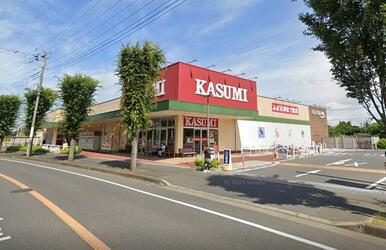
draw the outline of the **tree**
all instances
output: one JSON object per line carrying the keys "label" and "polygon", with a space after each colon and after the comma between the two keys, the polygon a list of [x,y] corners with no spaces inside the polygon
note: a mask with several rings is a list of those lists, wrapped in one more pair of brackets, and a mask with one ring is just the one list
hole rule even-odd
{"label": "tree", "polygon": [[70,149],[68,157],[68,160],[73,160],[76,146],[76,140],[83,128],[82,126],[84,122],[88,120],[90,109],[94,102],[96,91],[99,86],[99,81],[96,80],[88,76],[77,74],[73,76],[65,74],[59,83],[59,94],[63,103],[63,120],[60,127],[70,139]]}
{"label": "tree", "polygon": [[[35,131],[40,128],[44,120],[45,115],[52,107],[58,96],[57,92],[49,88],[42,88],[40,95],[40,98],[36,117],[35,126]],[[31,127],[32,119],[34,111],[37,93],[37,90],[26,89],[25,95],[24,96],[26,104],[26,108],[25,127],[26,134],[28,133]]]}
{"label": "tree", "polygon": [[130,169],[135,171],[137,162],[138,135],[141,130],[146,131],[151,125],[151,112],[156,102],[156,97],[153,83],[160,78],[160,70],[166,61],[164,53],[159,46],[150,42],[145,42],[142,47],[138,42],[135,46],[127,45],[121,48],[117,61],[117,74],[120,79],[121,90],[122,94],[121,101],[121,112],[122,122],[125,126],[125,130],[132,145],[131,156],[131,164]]}
{"label": "tree", "polygon": [[343,0],[339,1],[335,0],[304,0],[305,4],[314,11],[307,13],[303,13],[299,15],[299,19],[308,27],[304,33],[319,39],[321,43],[314,48],[314,49],[325,53],[332,66],[331,73],[339,86],[345,88],[347,97],[354,98],[361,104],[370,115],[382,128],[386,133],[386,118],[385,114],[386,94],[386,6],[384,0]]}
{"label": "tree", "polygon": [[12,129],[15,123],[21,103],[21,99],[17,96],[11,95],[0,95],[0,149],[2,146],[2,144],[5,137],[10,135],[12,131]]}

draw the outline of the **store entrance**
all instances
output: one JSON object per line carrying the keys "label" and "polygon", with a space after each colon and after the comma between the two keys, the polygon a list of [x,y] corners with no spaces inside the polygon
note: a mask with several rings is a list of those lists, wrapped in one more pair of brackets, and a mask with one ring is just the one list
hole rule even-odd
{"label": "store entrance", "polygon": [[[204,149],[207,144],[208,137],[207,134],[207,129],[199,128],[184,128],[184,148],[192,148],[197,154],[201,154],[204,150]],[[210,146],[213,147],[218,144],[218,130],[216,129],[211,129],[210,132]]]}
{"label": "store entrance", "polygon": [[194,132],[194,149],[197,154],[199,154],[203,152],[205,147],[207,144],[207,130],[201,129],[195,129]]}

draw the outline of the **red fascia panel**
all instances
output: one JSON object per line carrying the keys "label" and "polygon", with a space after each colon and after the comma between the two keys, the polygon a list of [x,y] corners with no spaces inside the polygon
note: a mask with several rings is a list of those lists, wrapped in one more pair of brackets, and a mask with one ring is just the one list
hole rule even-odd
{"label": "red fascia panel", "polygon": [[204,68],[184,63],[178,62],[163,69],[166,73],[165,92],[165,96],[160,98],[159,100],[165,100],[170,99],[203,104],[207,104],[207,97],[195,93],[196,91],[196,79],[205,80],[204,88],[206,92],[210,81],[215,85],[218,84],[225,86],[230,86],[246,90],[246,101],[227,99],[214,96],[210,97],[209,103],[212,105],[251,110],[257,110],[257,97],[256,82]]}

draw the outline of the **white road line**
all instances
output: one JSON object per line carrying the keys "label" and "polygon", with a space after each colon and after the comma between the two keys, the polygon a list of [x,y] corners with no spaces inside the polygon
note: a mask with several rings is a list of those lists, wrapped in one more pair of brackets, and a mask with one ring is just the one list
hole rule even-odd
{"label": "white road line", "polygon": [[374,156],[374,157],[378,155],[376,154],[371,155]]}
{"label": "white road line", "polygon": [[383,157],[386,155],[382,154],[378,156]]}
{"label": "white road line", "polygon": [[301,174],[295,176],[296,178],[308,175],[309,174],[314,174],[319,172],[322,170],[312,170],[314,171],[309,171],[305,173]]}
{"label": "white road line", "polygon": [[194,209],[233,221],[256,228],[278,235],[313,246],[323,249],[328,250],[335,250],[335,248],[316,242],[297,236],[293,235],[274,229],[255,223],[242,219],[208,209],[198,206],[166,197],[128,186],[114,182],[99,178],[66,170],[59,169],[31,163],[20,161],[5,159],[0,159],[0,160],[19,163],[23,164],[56,171],[70,174],[102,182],[130,190],[139,193],[171,202],[177,204]]}
{"label": "white road line", "polygon": [[8,236],[0,238],[0,242],[3,241],[11,239],[11,236]]}
{"label": "white road line", "polygon": [[367,162],[363,162],[357,163],[359,162],[355,162],[351,164],[346,164],[343,166],[353,166],[358,167],[358,166],[367,164]]}
{"label": "white road line", "polygon": [[[279,164],[280,163],[276,163],[274,164],[268,165],[266,166],[251,168],[239,170],[235,171],[235,173],[240,173],[256,170],[263,169],[273,167]],[[256,166],[258,166],[257,164]]]}
{"label": "white road line", "polygon": [[343,159],[345,160],[341,160],[327,164],[326,163],[327,166],[334,165],[342,165],[349,161],[353,160],[351,159]]}
{"label": "white road line", "polygon": [[386,177],[383,178],[373,183],[366,187],[366,189],[372,189],[376,187],[378,185],[386,181]]}
{"label": "white road line", "polygon": [[366,153],[368,154],[364,154],[364,156],[369,156],[371,154]]}
{"label": "white road line", "polygon": [[2,221],[4,219],[0,217],[0,221]]}

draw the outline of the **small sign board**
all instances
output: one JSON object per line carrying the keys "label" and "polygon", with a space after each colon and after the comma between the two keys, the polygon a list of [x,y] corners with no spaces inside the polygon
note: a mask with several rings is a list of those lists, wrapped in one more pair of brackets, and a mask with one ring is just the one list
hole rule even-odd
{"label": "small sign board", "polygon": [[232,165],[231,150],[229,149],[224,149],[224,165],[223,169],[224,171],[228,171],[232,170]]}
{"label": "small sign board", "polygon": [[210,148],[210,152],[211,160],[214,160],[215,158],[215,148]]}

